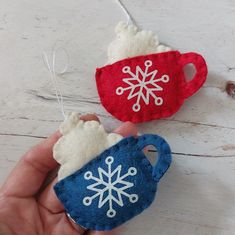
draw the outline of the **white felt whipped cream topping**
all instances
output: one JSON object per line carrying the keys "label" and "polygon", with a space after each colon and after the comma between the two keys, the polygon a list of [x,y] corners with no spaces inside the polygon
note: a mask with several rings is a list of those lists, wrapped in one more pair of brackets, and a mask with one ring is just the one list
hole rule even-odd
{"label": "white felt whipped cream topping", "polygon": [[107,133],[102,125],[97,121],[86,121],[80,120],[78,114],[73,112],[69,114],[65,121],[61,124],[60,129],[62,136],[54,146],[53,150],[53,154],[56,161],[61,165],[60,169],[58,173],[58,181],[72,174],[81,168],[87,163],[98,155],[106,149],[110,147],[118,142],[123,138],[121,135],[114,133]]}
{"label": "white felt whipped cream topping", "polygon": [[108,64],[110,64],[123,59],[141,55],[145,55],[155,53],[170,51],[172,49],[166,46],[159,43],[158,38],[152,31],[143,30],[139,31],[137,27],[133,25],[129,25],[123,22],[119,22],[115,29],[116,35],[115,40],[111,42],[108,48]]}

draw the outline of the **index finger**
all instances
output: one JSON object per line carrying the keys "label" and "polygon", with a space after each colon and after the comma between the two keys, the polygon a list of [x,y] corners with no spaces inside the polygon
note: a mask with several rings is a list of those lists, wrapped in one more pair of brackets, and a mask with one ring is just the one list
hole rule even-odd
{"label": "index finger", "polygon": [[40,188],[42,184],[47,176],[48,172],[57,167],[58,163],[54,160],[53,155],[53,147],[62,134],[58,131],[51,136],[32,148],[23,156],[14,169],[3,186],[1,190],[6,196],[26,197],[35,195]]}

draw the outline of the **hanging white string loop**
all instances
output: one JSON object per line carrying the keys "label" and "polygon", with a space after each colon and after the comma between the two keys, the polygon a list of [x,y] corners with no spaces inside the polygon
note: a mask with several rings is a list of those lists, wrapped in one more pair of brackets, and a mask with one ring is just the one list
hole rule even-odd
{"label": "hanging white string loop", "polygon": [[[63,97],[59,84],[58,80],[58,76],[62,75],[67,72],[69,64],[69,56],[67,52],[63,47],[58,47],[57,49],[54,45],[54,48],[52,52],[52,57],[51,55],[52,60],[50,61],[48,56],[46,52],[44,50],[43,55],[43,59],[44,63],[48,70],[50,74],[50,78],[52,82],[53,86],[55,90],[56,97],[61,110],[61,112],[64,118],[66,117],[64,109],[64,102]],[[135,21],[121,0],[116,0],[116,1],[126,16],[127,20],[127,25],[133,24],[133,25],[137,26],[136,22]],[[59,51],[64,53],[66,56],[66,62],[64,67],[61,71],[57,71],[56,68],[56,62],[57,54]]]}
{"label": "hanging white string loop", "polygon": [[[48,70],[50,74],[50,78],[54,87],[57,100],[61,110],[61,112],[64,118],[66,117],[64,109],[64,104],[63,97],[59,84],[58,80],[58,76],[62,75],[66,72],[67,72],[69,64],[69,56],[67,52],[64,48],[60,47],[60,48],[53,49],[52,56],[52,60],[50,64],[49,59],[47,54],[44,50],[43,55],[43,59],[44,63]],[[59,50],[62,52],[64,52],[66,56],[66,62],[64,68],[60,71],[56,71],[56,56]]]}
{"label": "hanging white string loop", "polygon": [[116,1],[119,5],[122,10],[126,16],[127,20],[127,25],[131,25],[129,24],[131,23],[136,26],[137,26],[137,25],[134,19],[123,3],[121,0],[116,0]]}

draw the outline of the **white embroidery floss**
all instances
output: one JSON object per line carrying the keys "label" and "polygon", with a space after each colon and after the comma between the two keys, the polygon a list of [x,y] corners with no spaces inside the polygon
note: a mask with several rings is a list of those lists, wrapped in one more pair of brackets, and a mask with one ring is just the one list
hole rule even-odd
{"label": "white embroidery floss", "polygon": [[[65,120],[66,117],[64,109],[64,104],[63,97],[59,84],[58,80],[58,76],[60,76],[62,75],[68,71],[69,61],[69,56],[67,52],[64,48],[60,47],[58,48],[54,48],[52,54],[52,59],[50,62],[47,54],[44,50],[43,55],[43,59],[44,63],[48,70],[50,74],[50,78],[54,87],[57,100],[61,110],[61,112]],[[56,56],[59,51],[64,53],[65,54],[66,62],[64,68],[60,71],[56,71]]]}

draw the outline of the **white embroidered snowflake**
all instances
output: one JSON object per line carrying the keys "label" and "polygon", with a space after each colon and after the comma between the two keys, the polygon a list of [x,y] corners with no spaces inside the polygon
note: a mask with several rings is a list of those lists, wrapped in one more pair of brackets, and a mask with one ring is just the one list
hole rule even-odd
{"label": "white embroidered snowflake", "polygon": [[[138,194],[128,194],[125,190],[134,186],[134,184],[125,180],[125,178],[129,176],[133,176],[137,174],[137,169],[134,167],[130,167],[127,173],[121,176],[121,172],[122,166],[120,165],[117,166],[116,169],[112,170],[112,164],[114,160],[113,156],[108,156],[105,160],[106,165],[108,166],[108,170],[106,171],[100,167],[98,169],[98,178],[94,176],[91,171],[87,171],[84,175],[85,180],[92,180],[96,182],[86,187],[88,189],[96,193],[92,196],[88,197],[84,197],[83,202],[84,206],[90,206],[95,198],[99,197],[98,208],[102,208],[108,202],[108,210],[106,213],[107,217],[112,218],[116,216],[116,212],[113,208],[113,203],[115,203],[121,207],[125,206],[124,205],[123,200],[123,196],[127,197],[132,204],[138,201]],[[103,195],[106,194],[106,196]]]}
{"label": "white embroidered snowflake", "polygon": [[170,80],[168,75],[164,74],[160,78],[156,78],[156,77],[158,70],[154,70],[150,72],[149,73],[149,69],[152,65],[153,64],[151,60],[146,60],[144,64],[145,66],[145,70],[143,70],[138,66],[136,66],[136,72],[134,73],[131,71],[129,66],[127,66],[123,67],[122,72],[130,75],[132,77],[124,78],[123,77],[123,82],[129,85],[130,86],[124,87],[121,86],[116,89],[116,94],[118,95],[122,95],[125,91],[129,91],[129,94],[127,98],[129,100],[136,97],[136,102],[132,107],[132,111],[136,112],[140,111],[141,107],[140,103],[141,99],[143,100],[146,105],[148,105],[150,101],[150,97],[153,97],[155,104],[155,105],[159,106],[163,104],[163,99],[162,97],[158,97],[155,92],[157,91],[161,91],[164,89],[157,83],[160,82],[166,83]]}

